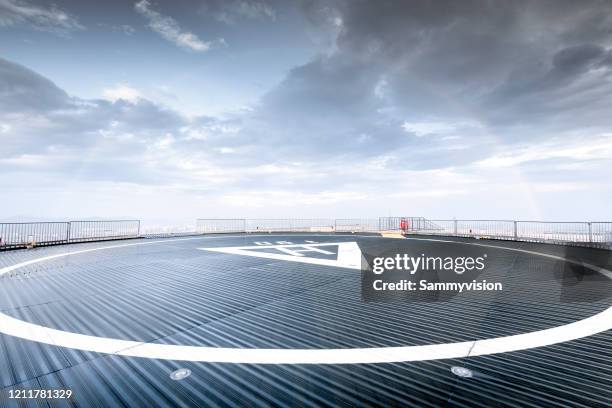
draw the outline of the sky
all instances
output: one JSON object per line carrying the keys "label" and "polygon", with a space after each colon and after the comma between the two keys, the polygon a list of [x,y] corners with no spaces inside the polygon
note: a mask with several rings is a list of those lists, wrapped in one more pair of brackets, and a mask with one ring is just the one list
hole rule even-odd
{"label": "sky", "polygon": [[612,221],[612,1],[385,1],[334,0],[274,1],[270,0],[132,1],[59,1],[0,0],[0,209],[0,220],[52,220],[129,217],[169,224],[204,218],[274,218],[420,216],[435,219],[514,219],[566,221]]}

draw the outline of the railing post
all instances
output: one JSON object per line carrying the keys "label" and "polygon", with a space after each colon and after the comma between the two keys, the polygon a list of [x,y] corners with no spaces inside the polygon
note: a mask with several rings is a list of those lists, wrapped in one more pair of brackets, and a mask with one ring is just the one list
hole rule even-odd
{"label": "railing post", "polygon": [[593,241],[592,226],[592,222],[588,222],[588,227],[589,243],[592,243]]}
{"label": "railing post", "polygon": [[455,218],[454,223],[454,235],[456,236],[458,232],[458,222]]}
{"label": "railing post", "polygon": [[137,235],[138,239],[140,236],[141,222],[142,221],[138,220],[138,226]]}
{"label": "railing post", "polygon": [[517,225],[517,221],[513,221],[513,232],[514,240],[518,240],[518,234]]}
{"label": "railing post", "polygon": [[68,221],[67,226],[66,243],[68,243],[70,242],[71,228],[71,222],[69,222]]}

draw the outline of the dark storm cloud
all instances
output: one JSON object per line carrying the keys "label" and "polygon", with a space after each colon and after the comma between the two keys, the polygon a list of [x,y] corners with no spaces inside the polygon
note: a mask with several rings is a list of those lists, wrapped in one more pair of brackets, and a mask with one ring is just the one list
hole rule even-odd
{"label": "dark storm cloud", "polygon": [[[550,126],[549,131],[574,130],[585,126],[603,130],[612,124],[612,120],[605,112],[611,102],[612,86],[610,80],[611,68],[606,59],[611,51],[598,44],[580,44],[563,48],[552,54],[547,62],[538,64],[530,64],[511,73],[506,81],[494,89],[483,101],[491,108],[483,111],[483,115],[494,125],[504,126],[519,122],[544,126]],[[546,127],[541,127],[539,131],[546,130]],[[548,136],[543,132],[542,137]]]}
{"label": "dark storm cloud", "polygon": [[552,59],[554,70],[564,76],[567,75],[575,75],[587,70],[597,62],[601,61],[606,53],[605,48],[599,45],[591,44],[583,44],[566,48],[559,51],[554,55]]}
{"label": "dark storm cloud", "polygon": [[[472,119],[482,122],[494,132],[504,133],[506,125],[514,123],[547,124],[565,114],[566,120],[555,125],[576,127],[586,124],[604,127],[611,123],[607,116],[593,117],[589,110],[597,111],[610,103],[609,60],[612,38],[612,3],[597,1],[529,1],[461,1],[388,1],[366,2],[340,1],[335,3],[310,1],[306,9],[312,18],[325,21],[331,7],[341,17],[342,23],[334,54],[318,57],[316,61],[293,71],[274,94],[292,91],[293,107],[279,109],[279,116],[284,117],[304,104],[306,108],[320,105],[322,117],[355,114],[355,102],[362,105],[360,120],[376,122],[379,117],[373,108],[377,101],[368,94],[378,77],[384,77],[388,85],[384,103],[378,101],[378,109],[385,106],[395,113],[397,119],[419,120],[424,117],[434,117],[440,120]],[[546,128],[538,128],[539,137],[546,137]],[[316,91],[327,85],[335,91]],[[295,92],[296,81],[304,92]],[[318,65],[325,65],[325,70],[311,68]],[[303,75],[303,70],[310,70],[310,76]],[[578,119],[584,112],[586,121]]]}
{"label": "dark storm cloud", "polygon": [[504,99],[511,99],[520,97],[521,95],[560,90],[587,74],[591,71],[605,65],[604,60],[607,52],[604,47],[593,44],[580,44],[561,49],[552,55],[550,63],[529,66],[522,70],[518,70],[512,73],[504,84],[495,90],[499,103],[503,103]]}
{"label": "dark storm cloud", "polygon": [[262,99],[261,106],[250,118],[249,127],[260,131],[268,143],[291,150],[299,156],[315,153],[323,156],[363,152],[375,154],[401,144],[405,137],[399,123],[394,122],[388,123],[375,117],[375,111],[380,105],[374,96],[374,87],[378,78],[377,71],[370,66],[334,58],[321,58],[293,70],[281,84]]}

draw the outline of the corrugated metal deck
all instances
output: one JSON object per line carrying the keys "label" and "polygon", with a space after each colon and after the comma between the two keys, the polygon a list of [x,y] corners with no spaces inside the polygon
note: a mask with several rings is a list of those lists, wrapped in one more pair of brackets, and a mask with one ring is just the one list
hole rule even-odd
{"label": "corrugated metal deck", "polygon": [[[305,349],[404,346],[446,343],[511,335],[555,327],[592,316],[612,306],[612,283],[609,277],[557,260],[509,251],[487,249],[489,262],[484,278],[504,281],[504,292],[488,292],[478,296],[455,295],[436,302],[382,303],[361,302],[360,271],[198,250],[202,247],[254,245],[254,241],[327,242],[356,241],[362,246],[377,245],[383,238],[330,235],[211,236],[184,240],[163,240],[159,243],[95,251],[53,259],[21,268],[0,279],[0,311],[6,315],[55,329],[96,336],[165,344],[244,348],[298,348]],[[494,407],[498,406],[605,407],[612,401],[612,330],[552,346],[479,357],[400,363],[342,365],[295,365],[202,363],[146,359],[96,353],[43,344],[0,334],[0,406],[77,406],[81,407],[132,406],[140,407],[163,406],[413,406]],[[608,268],[612,265],[610,251],[508,242],[494,243],[577,259]],[[38,257],[110,245],[103,242],[0,253],[0,268]],[[8,400],[8,390],[18,388],[70,388],[75,393],[70,401]],[[403,241],[409,250],[443,251],[446,244],[412,240]],[[192,375],[181,381],[173,381],[168,374],[180,367],[190,368]],[[475,373],[471,378],[459,378],[450,371],[451,366],[467,367]]]}

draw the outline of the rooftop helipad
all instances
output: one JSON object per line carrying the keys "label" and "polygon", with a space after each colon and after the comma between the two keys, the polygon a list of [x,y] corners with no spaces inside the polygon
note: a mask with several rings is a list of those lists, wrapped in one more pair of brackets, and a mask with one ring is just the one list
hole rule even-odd
{"label": "rooftop helipad", "polygon": [[[75,405],[90,406],[101,401],[109,405],[154,406],[192,405],[211,406],[320,406],[324,405],[435,406],[606,406],[612,384],[612,340],[610,251],[542,244],[434,237],[399,239],[332,233],[259,234],[255,233],[83,243],[0,253],[0,382],[3,403],[7,402],[5,390],[19,388],[71,388]],[[412,254],[486,254],[488,266],[479,278],[502,282],[505,290],[472,296],[464,293],[445,294],[428,302],[365,302],[361,295],[361,255],[392,241]],[[191,373],[176,381],[172,373]]]}

